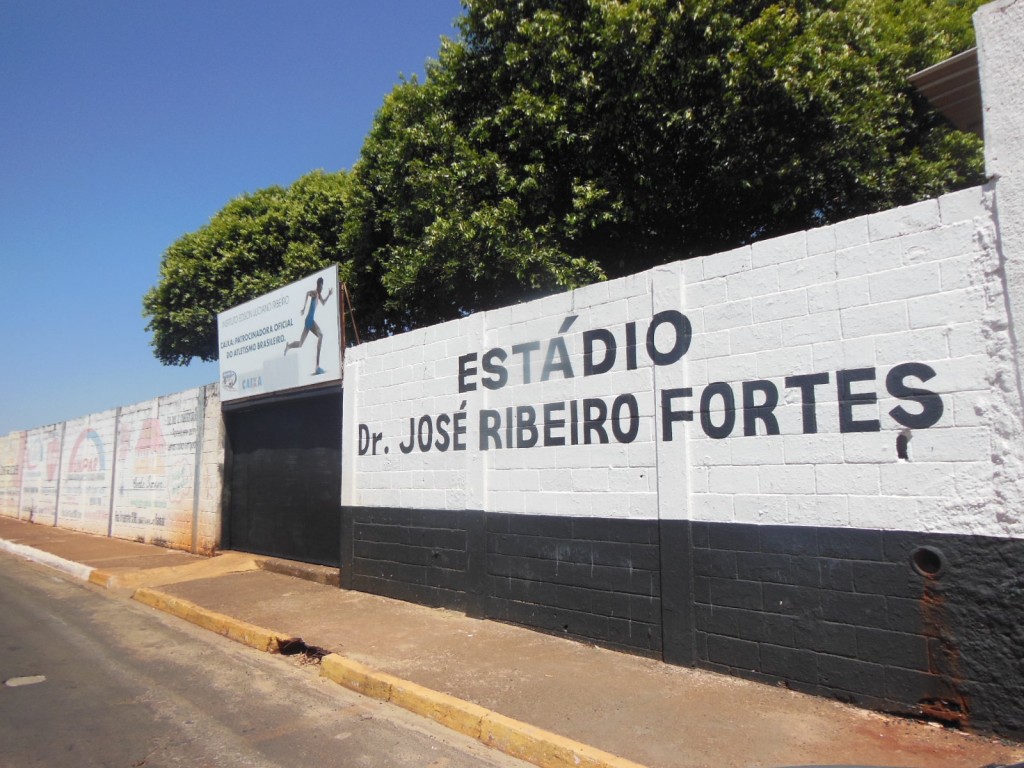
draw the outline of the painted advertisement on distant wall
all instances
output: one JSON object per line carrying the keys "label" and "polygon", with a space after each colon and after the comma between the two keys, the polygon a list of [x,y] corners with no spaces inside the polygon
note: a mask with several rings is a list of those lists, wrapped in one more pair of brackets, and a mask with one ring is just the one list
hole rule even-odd
{"label": "painted advertisement on distant wall", "polygon": [[60,526],[104,535],[108,533],[110,508],[110,491],[113,468],[113,445],[117,419],[115,410],[66,422],[62,454],[61,481],[58,509],[58,518]]}
{"label": "painted advertisement on distant wall", "polygon": [[117,459],[116,464],[113,530],[114,535],[121,538],[145,537],[186,544],[191,533],[196,444],[198,437],[199,402],[195,390],[123,409],[119,420]]}
{"label": "painted advertisement on distant wall", "polygon": [[39,523],[54,523],[56,519],[57,496],[63,431],[63,425],[57,424],[30,430],[26,433],[25,450],[22,464],[21,509],[21,519]]}
{"label": "painted advertisement on distant wall", "polygon": [[218,315],[218,333],[221,400],[225,402],[286,390],[320,385],[341,380],[340,322],[337,267],[333,266]]}
{"label": "painted advertisement on distant wall", "polygon": [[0,438],[0,516],[13,517],[19,517],[19,503],[21,487],[21,469],[23,460],[25,444],[25,432],[14,432]]}

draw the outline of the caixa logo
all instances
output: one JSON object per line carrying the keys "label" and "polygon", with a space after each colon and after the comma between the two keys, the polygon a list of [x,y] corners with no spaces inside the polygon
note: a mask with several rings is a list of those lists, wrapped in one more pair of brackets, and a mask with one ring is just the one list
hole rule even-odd
{"label": "caixa logo", "polygon": [[263,383],[260,375],[244,378],[242,381],[242,389],[247,390],[262,387]]}
{"label": "caixa logo", "polygon": [[222,376],[222,384],[225,389],[231,391],[235,390],[237,382],[237,374],[233,371],[225,371]]}

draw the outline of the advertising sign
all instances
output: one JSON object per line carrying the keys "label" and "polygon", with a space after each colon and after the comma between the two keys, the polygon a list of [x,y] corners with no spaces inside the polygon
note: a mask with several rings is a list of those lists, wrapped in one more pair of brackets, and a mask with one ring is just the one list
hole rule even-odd
{"label": "advertising sign", "polygon": [[297,388],[319,385],[341,380],[340,321],[337,266],[333,266],[218,315],[218,332],[221,400],[225,402]]}
{"label": "advertising sign", "polygon": [[191,536],[194,479],[197,445],[198,420],[201,416],[196,389],[123,408],[119,424],[113,530],[115,536],[122,538],[135,538],[155,535],[167,542],[182,542]]}
{"label": "advertising sign", "polygon": [[61,479],[57,506],[58,526],[105,535],[108,531],[113,463],[113,449],[116,424],[116,411],[109,411],[66,422],[61,463]]}

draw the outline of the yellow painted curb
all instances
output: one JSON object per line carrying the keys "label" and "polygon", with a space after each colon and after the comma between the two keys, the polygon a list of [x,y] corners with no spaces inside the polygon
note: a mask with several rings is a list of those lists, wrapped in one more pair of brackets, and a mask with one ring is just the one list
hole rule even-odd
{"label": "yellow painted curb", "polygon": [[101,569],[93,569],[90,573],[88,578],[89,582],[104,588],[108,588],[113,575],[109,572]]}
{"label": "yellow painted curb", "polygon": [[142,603],[176,616],[201,627],[261,651],[277,654],[283,648],[298,642],[297,638],[260,627],[201,607],[189,601],[149,588],[138,588],[131,597]]}
{"label": "yellow painted curb", "polygon": [[389,702],[439,723],[507,754],[545,768],[644,768],[639,764],[502,715],[470,702],[408,682],[335,654],[329,654],[322,659],[321,674],[342,686],[379,700]]}

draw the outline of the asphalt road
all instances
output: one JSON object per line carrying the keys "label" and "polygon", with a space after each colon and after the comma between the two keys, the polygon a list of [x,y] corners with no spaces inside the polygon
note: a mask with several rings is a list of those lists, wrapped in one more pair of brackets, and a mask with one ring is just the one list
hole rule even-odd
{"label": "asphalt road", "polygon": [[145,607],[0,552],[0,766],[63,768],[97,766],[132,768],[181,765],[196,768],[342,765],[347,766],[414,766],[418,768],[507,767],[525,765],[395,707],[366,699],[318,677],[316,667],[296,660],[262,654]]}

